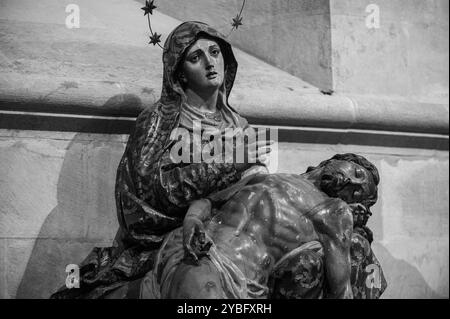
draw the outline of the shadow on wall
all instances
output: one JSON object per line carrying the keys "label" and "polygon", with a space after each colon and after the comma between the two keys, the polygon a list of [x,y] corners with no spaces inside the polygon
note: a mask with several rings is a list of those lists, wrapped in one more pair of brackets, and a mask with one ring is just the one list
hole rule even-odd
{"label": "shadow on wall", "polygon": [[[86,134],[76,134],[67,147],[57,186],[57,204],[46,218],[35,241],[30,257],[16,294],[16,298],[49,298],[51,294],[64,285],[66,276],[65,269],[67,264],[80,264],[95,246],[110,246],[118,229],[114,192],[116,170],[125,147],[124,141],[112,135],[104,135],[93,137]],[[113,103],[116,108],[118,100],[127,105],[141,102],[137,96],[123,95],[112,97],[103,107],[109,107],[109,103]]]}
{"label": "shadow on wall", "polygon": [[372,245],[375,253],[380,262],[387,280],[388,286],[382,297],[385,299],[432,299],[445,298],[438,294],[429,286],[420,272],[417,268],[404,260],[398,259],[391,255],[387,248],[377,242],[373,242]]}
{"label": "shadow on wall", "polygon": [[[388,285],[381,298],[386,299],[404,299],[413,298],[418,299],[437,298],[441,297],[428,285],[420,271],[413,265],[403,260],[395,258],[386,247],[381,244],[378,240],[384,237],[383,228],[383,224],[389,222],[382,213],[381,209],[383,201],[383,197],[379,197],[376,205],[372,207],[373,216],[371,218],[368,225],[374,232],[374,241],[372,247],[375,254],[380,263]],[[374,164],[379,168],[382,166],[378,163]],[[380,186],[383,187],[383,179]]]}

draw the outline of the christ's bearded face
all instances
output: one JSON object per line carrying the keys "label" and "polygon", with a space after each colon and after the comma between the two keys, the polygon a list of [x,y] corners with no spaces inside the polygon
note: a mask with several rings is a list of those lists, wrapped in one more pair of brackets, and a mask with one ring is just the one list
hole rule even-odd
{"label": "christ's bearded face", "polygon": [[324,167],[321,175],[320,186],[323,191],[328,195],[332,197],[336,197],[340,198],[349,204],[356,203],[365,203],[376,197],[377,191],[377,187],[370,172],[363,167],[353,162],[340,160],[333,160]]}

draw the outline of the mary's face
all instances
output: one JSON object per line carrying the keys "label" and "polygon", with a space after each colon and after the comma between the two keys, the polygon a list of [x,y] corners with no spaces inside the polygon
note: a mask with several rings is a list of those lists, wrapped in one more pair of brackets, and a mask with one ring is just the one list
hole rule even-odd
{"label": "mary's face", "polygon": [[220,47],[217,42],[211,39],[200,38],[189,48],[185,56],[181,69],[181,73],[180,77],[186,88],[189,88],[198,93],[219,88],[222,84],[224,80],[224,59]]}

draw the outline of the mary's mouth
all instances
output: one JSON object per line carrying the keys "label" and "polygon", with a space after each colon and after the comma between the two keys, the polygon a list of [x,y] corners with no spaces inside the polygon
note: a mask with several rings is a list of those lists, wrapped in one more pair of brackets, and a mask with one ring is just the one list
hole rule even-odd
{"label": "mary's mouth", "polygon": [[211,79],[216,77],[218,73],[214,71],[212,72],[208,72],[206,75],[207,78]]}

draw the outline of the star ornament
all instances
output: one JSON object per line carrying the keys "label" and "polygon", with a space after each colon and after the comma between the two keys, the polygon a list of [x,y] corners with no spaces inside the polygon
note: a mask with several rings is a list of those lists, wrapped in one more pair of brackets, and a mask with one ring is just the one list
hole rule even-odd
{"label": "star ornament", "polygon": [[153,12],[153,10],[157,8],[154,4],[154,0],[149,1],[147,0],[144,8],[143,6],[141,9],[144,10],[144,16],[148,14],[150,14],[150,16]]}
{"label": "star ornament", "polygon": [[233,28],[238,29],[239,26],[242,25],[243,25],[242,20],[242,16],[238,15],[236,17],[232,19],[232,24],[231,24]]}
{"label": "star ornament", "polygon": [[155,32],[151,37],[150,35],[150,40],[149,44],[157,45],[157,44],[161,42],[160,38],[161,36],[162,35]]}

